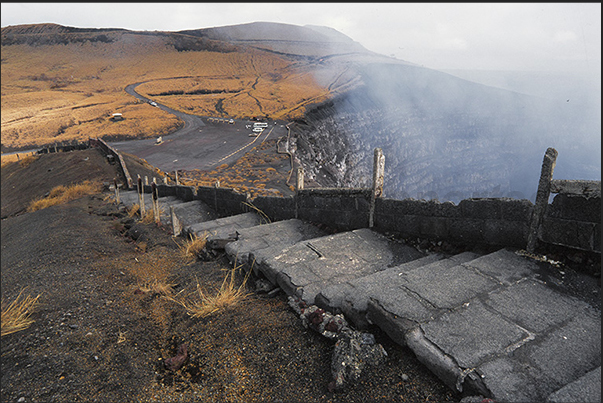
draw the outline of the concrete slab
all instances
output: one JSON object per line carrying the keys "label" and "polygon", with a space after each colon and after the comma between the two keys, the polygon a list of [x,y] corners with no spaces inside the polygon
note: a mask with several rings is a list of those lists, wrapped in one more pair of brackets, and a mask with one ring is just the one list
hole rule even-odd
{"label": "concrete slab", "polygon": [[484,274],[490,276],[503,284],[511,284],[521,279],[534,274],[538,268],[536,263],[524,257],[518,255],[509,249],[502,249],[500,250],[471,261],[470,266],[477,269]]}
{"label": "concrete slab", "polygon": [[514,352],[513,357],[525,364],[529,364],[530,372],[539,379],[540,384],[546,387],[542,396],[542,400],[555,391],[579,378],[589,371],[601,365],[601,326],[600,313],[591,308],[576,312],[572,319],[558,327],[552,327],[553,331],[541,333],[532,341],[522,346]]}
{"label": "concrete slab", "polygon": [[[480,256],[474,253],[466,252],[450,258],[440,260],[414,270],[402,272],[396,277],[390,277],[388,282],[370,287],[370,291],[367,295],[367,320],[383,328],[393,326],[383,322],[395,317],[405,318],[400,324],[404,327],[393,331],[391,336],[396,342],[404,345],[404,334],[413,327],[417,326],[421,322],[432,320],[440,314],[438,307],[418,293],[408,287],[409,283],[406,277],[413,273],[418,274],[435,270],[440,271],[455,267],[461,263],[473,260]],[[441,290],[447,289],[446,282],[437,282],[431,286]],[[359,302],[358,306],[363,307]]]}
{"label": "concrete slab", "polygon": [[562,388],[548,396],[546,403],[566,403],[582,401],[583,402],[601,402],[601,366],[589,372],[575,381],[568,384]]}
{"label": "concrete slab", "polygon": [[453,357],[461,368],[475,368],[482,362],[504,351],[511,349],[516,345],[533,337],[529,332],[487,308],[481,301],[475,300],[460,308],[445,314],[438,318],[429,322],[421,324],[421,328],[424,332],[426,338],[436,345],[446,354]]}
{"label": "concrete slab", "polygon": [[304,240],[325,236],[326,232],[313,225],[297,219],[291,219],[253,227],[237,230],[238,237],[236,241],[230,243],[225,246],[225,251],[231,263],[242,264],[244,265],[251,264],[248,258],[250,253],[271,247],[279,246],[283,248]]}
{"label": "concrete slab", "polygon": [[429,264],[444,258],[442,254],[432,254],[403,264],[380,271],[370,275],[358,278],[355,277],[350,281],[337,284],[330,284],[323,289],[316,297],[315,303],[320,307],[333,313],[342,313],[358,327],[363,328],[367,327],[368,323],[365,317],[367,308],[368,298],[387,284],[393,284],[399,281],[399,276],[404,273]]}
{"label": "concrete slab", "polygon": [[578,312],[587,308],[588,304],[570,296],[564,295],[531,278],[502,289],[496,292],[491,293],[485,301],[486,305],[533,333],[541,333],[572,318]]}
{"label": "concrete slab", "polygon": [[182,226],[185,227],[189,227],[194,224],[200,222],[205,222],[214,220],[218,218],[218,214],[204,203],[198,200],[194,200],[192,201],[174,205],[174,211]]}
{"label": "concrete slab", "polygon": [[242,229],[251,227],[262,224],[263,220],[260,216],[253,212],[249,212],[232,216],[221,218],[215,220],[197,223],[185,228],[185,232],[201,237],[207,237],[208,245],[215,249],[219,249],[224,248],[226,244],[237,239],[237,231]]}
{"label": "concrete slab", "polygon": [[319,290],[314,287],[304,288],[313,283],[325,282],[332,279],[350,279],[365,276],[403,262],[404,260],[409,261],[422,256],[417,250],[389,239],[368,229],[360,229],[300,242],[283,250],[277,255],[271,257],[267,256],[261,261],[259,268],[269,280],[276,279],[277,283],[290,295],[295,295],[312,305]]}
{"label": "concrete slab", "polygon": [[462,265],[447,267],[442,264],[435,264],[420,270],[416,270],[402,275],[400,280],[405,282],[404,286],[410,291],[419,295],[436,308],[441,309],[452,309],[459,306],[475,297],[479,294],[487,292],[499,287],[499,283],[490,278],[483,275],[476,270]]}

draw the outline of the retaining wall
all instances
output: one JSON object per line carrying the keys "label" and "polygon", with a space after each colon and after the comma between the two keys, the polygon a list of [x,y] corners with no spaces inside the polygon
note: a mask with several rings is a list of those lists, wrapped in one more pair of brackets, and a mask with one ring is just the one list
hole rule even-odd
{"label": "retaining wall", "polygon": [[119,164],[121,172],[124,176],[125,183],[124,184],[124,188],[128,189],[133,187],[133,182],[124,160],[120,153],[112,147],[107,144],[106,142],[99,138],[94,139],[90,138],[89,141],[90,146],[93,147],[100,148],[107,156],[111,155],[118,164]]}

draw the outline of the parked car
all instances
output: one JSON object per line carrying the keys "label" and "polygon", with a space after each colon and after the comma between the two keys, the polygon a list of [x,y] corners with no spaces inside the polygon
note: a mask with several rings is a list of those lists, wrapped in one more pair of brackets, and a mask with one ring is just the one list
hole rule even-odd
{"label": "parked car", "polygon": [[152,101],[151,101],[148,103],[152,106],[153,106],[157,107],[158,105],[156,102]]}

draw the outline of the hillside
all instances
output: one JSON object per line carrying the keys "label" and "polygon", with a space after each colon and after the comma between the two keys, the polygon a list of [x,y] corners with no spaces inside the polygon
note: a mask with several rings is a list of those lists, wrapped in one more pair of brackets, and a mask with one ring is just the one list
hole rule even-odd
{"label": "hillside", "polygon": [[[2,305],[16,299],[21,290],[25,295],[40,296],[32,316],[33,323],[24,330],[2,336],[1,386],[2,401],[51,402],[130,402],[204,401],[235,402],[246,401],[365,402],[379,395],[387,402],[457,402],[461,399],[419,362],[410,349],[398,346],[382,332],[374,334],[389,354],[387,361],[379,368],[367,368],[356,384],[336,393],[330,392],[328,386],[332,379],[330,366],[334,342],[304,327],[299,317],[289,306],[284,292],[271,297],[256,292],[253,277],[247,283],[250,294],[243,303],[223,309],[207,317],[190,317],[182,306],[166,298],[170,296],[197,296],[199,283],[206,295],[215,295],[231,267],[225,255],[206,261],[185,256],[180,248],[186,246],[184,239],[171,237],[168,228],[142,223],[114,204],[108,191],[30,213],[23,212],[32,199],[42,196],[56,186],[76,183],[84,179],[110,181],[118,172],[96,149],[43,155],[28,165],[16,163],[2,167],[1,283]],[[180,370],[171,371],[163,363],[175,355],[181,343],[188,343],[188,359]]]}
{"label": "hillside", "polygon": [[[307,104],[327,99],[338,84],[329,88],[342,72],[328,68],[317,81],[308,69],[314,60],[303,60],[264,50],[242,43],[172,32],[139,32],[120,29],[82,29],[49,24],[2,27],[2,151],[31,148],[63,141],[80,140],[98,136],[108,139],[153,137],[167,134],[179,126],[180,122],[170,114],[137,101],[123,92],[126,85],[138,82],[145,82],[137,88],[143,95],[156,97],[163,104],[179,111],[208,116],[248,117],[262,115],[282,118],[301,117]],[[122,113],[125,119],[119,123],[109,121],[112,113]],[[319,35],[327,42],[327,36]]]}

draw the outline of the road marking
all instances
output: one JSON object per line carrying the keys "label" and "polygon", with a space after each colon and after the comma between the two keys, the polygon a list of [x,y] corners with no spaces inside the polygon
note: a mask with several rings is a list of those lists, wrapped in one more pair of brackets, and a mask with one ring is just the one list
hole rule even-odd
{"label": "road marking", "polygon": [[[253,144],[254,142],[258,140],[259,137],[261,137],[261,135],[257,135],[252,141],[246,145],[228,155],[218,160],[218,163],[224,160],[241,151]],[[267,134],[262,142],[262,143],[267,139],[271,132],[272,132],[273,128],[271,128],[269,132]]]}

